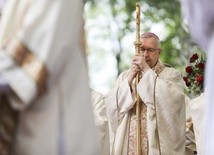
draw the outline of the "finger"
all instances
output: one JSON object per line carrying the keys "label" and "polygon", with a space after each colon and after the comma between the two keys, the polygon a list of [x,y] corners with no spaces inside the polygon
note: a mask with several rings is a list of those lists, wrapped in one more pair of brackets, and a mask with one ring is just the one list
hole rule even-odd
{"label": "finger", "polygon": [[140,67],[139,66],[135,66],[134,68],[133,66],[133,70],[135,73],[141,71]]}
{"label": "finger", "polygon": [[134,68],[138,68],[140,67],[136,64],[133,64],[132,67]]}
{"label": "finger", "polygon": [[133,60],[131,64],[133,65],[137,65],[138,66],[140,62],[139,60],[134,60],[134,62]]}

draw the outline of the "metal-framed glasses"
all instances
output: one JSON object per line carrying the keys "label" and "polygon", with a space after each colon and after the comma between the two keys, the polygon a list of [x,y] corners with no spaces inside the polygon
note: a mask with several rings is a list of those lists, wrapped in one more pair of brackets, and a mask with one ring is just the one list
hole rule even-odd
{"label": "metal-framed glasses", "polygon": [[153,53],[158,50],[161,50],[158,48],[147,48],[141,47],[140,49],[143,54],[146,50],[148,53]]}

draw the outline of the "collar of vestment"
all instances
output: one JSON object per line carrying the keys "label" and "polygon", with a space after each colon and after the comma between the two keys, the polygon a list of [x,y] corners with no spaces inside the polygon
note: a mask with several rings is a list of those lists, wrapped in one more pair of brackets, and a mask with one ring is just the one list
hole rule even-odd
{"label": "collar of vestment", "polygon": [[154,67],[151,69],[153,70],[157,73],[155,74],[159,74],[165,67],[163,63],[159,60],[158,61]]}

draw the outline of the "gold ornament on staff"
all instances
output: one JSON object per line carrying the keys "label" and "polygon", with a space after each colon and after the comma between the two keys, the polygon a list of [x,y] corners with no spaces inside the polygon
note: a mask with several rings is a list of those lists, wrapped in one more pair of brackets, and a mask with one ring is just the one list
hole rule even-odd
{"label": "gold ornament on staff", "polygon": [[[140,98],[138,92],[136,95],[137,100],[136,103],[136,119],[137,127],[136,131],[137,142],[136,146],[137,150],[136,149],[137,155],[141,155],[141,113]],[[140,38],[140,4],[138,1],[136,4],[136,40],[134,44],[135,44],[136,55],[137,54],[141,53],[140,52],[140,43],[141,45]],[[138,82],[139,84],[139,74],[137,74],[135,81],[135,87],[136,89]]]}

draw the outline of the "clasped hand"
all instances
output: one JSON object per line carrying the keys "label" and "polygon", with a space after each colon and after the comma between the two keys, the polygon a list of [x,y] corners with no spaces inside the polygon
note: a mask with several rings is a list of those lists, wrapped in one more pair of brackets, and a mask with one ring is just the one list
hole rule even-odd
{"label": "clasped hand", "polygon": [[128,75],[128,81],[130,86],[132,82],[135,77],[136,77],[137,73],[141,73],[139,74],[145,73],[149,68],[150,70],[150,68],[145,60],[145,59],[142,55],[138,54],[134,55],[134,57],[131,64],[132,64],[131,67],[131,68]]}

